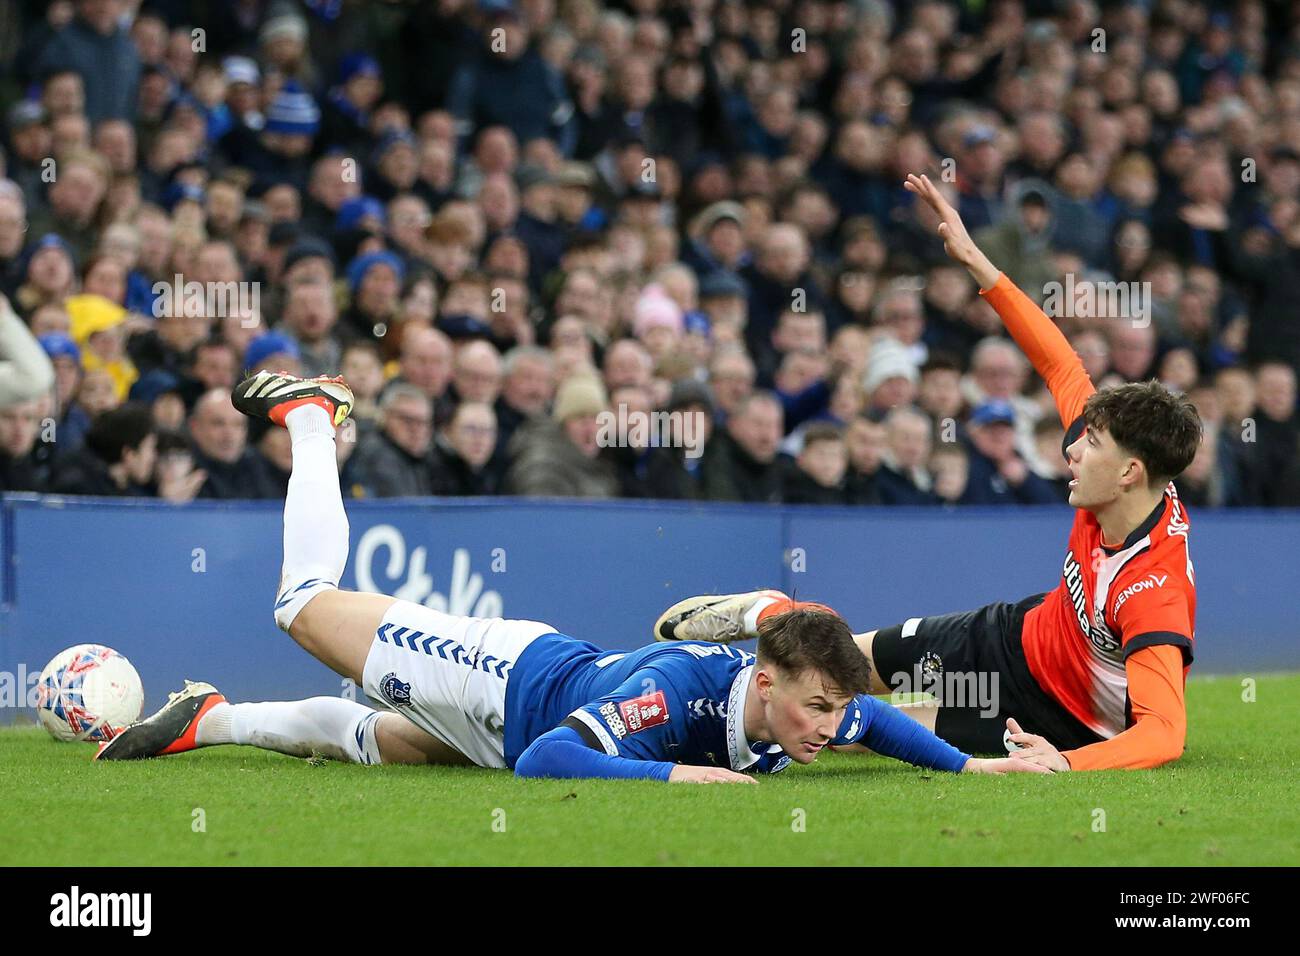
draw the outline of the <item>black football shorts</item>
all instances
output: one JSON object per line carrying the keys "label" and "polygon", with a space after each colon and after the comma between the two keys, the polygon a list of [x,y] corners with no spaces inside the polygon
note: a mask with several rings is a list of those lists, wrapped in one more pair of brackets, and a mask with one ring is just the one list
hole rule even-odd
{"label": "black football shorts", "polygon": [[970,611],[910,619],[903,624],[876,631],[871,655],[880,678],[897,693],[928,692],[939,698],[934,732],[941,738],[966,752],[1005,755],[1012,747],[1006,740],[1006,719],[1014,717],[1024,731],[1041,735],[1063,752],[1103,740],[1045,692],[1028,669],[1021,641],[1021,627],[1025,613],[1044,599],[1041,593],[1015,604],[999,602]]}

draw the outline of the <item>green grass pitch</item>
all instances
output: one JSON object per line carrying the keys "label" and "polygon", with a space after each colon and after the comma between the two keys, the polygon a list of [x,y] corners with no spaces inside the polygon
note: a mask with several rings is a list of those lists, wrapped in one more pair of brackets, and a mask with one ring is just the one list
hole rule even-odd
{"label": "green grass pitch", "polygon": [[951,775],[917,770],[882,758],[831,754],[748,787],[682,786],[620,781],[524,781],[504,771],[415,767],[364,767],[292,758],[231,746],[142,763],[91,763],[89,746],[57,744],[37,727],[0,729],[0,865],[752,865],[1296,865],[1300,858],[1294,787],[1300,765],[1300,675],[1258,677],[1253,702],[1243,701],[1243,678],[1193,679],[1188,691],[1191,728],[1186,755],[1175,765],[1154,771],[996,777]]}

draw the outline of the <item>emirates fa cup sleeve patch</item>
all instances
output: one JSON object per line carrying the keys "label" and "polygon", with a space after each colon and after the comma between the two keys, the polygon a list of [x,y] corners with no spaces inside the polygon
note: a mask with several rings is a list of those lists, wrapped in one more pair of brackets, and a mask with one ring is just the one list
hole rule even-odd
{"label": "emirates fa cup sleeve patch", "polygon": [[627,728],[628,733],[636,733],[668,722],[669,715],[664,691],[657,691],[631,700],[626,701],[619,705],[619,711]]}

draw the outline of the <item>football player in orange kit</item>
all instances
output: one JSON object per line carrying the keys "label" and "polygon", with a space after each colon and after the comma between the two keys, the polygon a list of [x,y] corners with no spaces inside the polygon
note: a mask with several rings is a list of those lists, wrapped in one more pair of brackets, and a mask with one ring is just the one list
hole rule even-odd
{"label": "football player in orange kit", "polygon": [[[967,269],[1050,390],[1067,433],[1062,447],[1071,471],[1069,502],[1077,509],[1057,589],[1013,604],[997,603],[969,612],[909,619],[904,624],[854,636],[873,667],[873,693],[927,689],[915,682],[943,687],[942,675],[996,675],[995,701],[952,701],[906,706],[907,712],[954,745],[972,752],[1003,750],[1056,771],[1156,767],[1181,756],[1186,735],[1185,676],[1192,659],[1196,594],[1194,572],[1188,549],[1189,518],[1171,481],[1190,464],[1201,439],[1201,422],[1193,405],[1153,381],[1096,391],[1080,361],[1057,326],[976,247],[956,211],[926,176],[909,175],[905,187],[936,211],[947,253]],[[702,624],[735,601],[696,597],[675,605],[655,626],[659,639],[699,639]]]}

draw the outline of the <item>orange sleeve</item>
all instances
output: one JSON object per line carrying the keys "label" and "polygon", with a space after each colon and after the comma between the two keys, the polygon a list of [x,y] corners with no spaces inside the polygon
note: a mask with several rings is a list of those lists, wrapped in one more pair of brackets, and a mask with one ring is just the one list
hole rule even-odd
{"label": "orange sleeve", "polygon": [[1007,329],[1045,382],[1055,401],[1063,425],[1068,429],[1081,414],[1085,402],[1095,389],[1081,361],[1065,337],[1049,317],[1004,274],[999,274],[997,282],[989,290],[980,290],[980,294],[998,313]]}
{"label": "orange sleeve", "polygon": [[1129,696],[1134,725],[1109,740],[1062,753],[1074,770],[1137,769],[1153,768],[1176,759],[1183,753],[1186,733],[1186,713],[1184,697],[1185,674],[1183,652],[1178,646],[1158,645],[1143,648],[1131,654],[1126,662]]}

